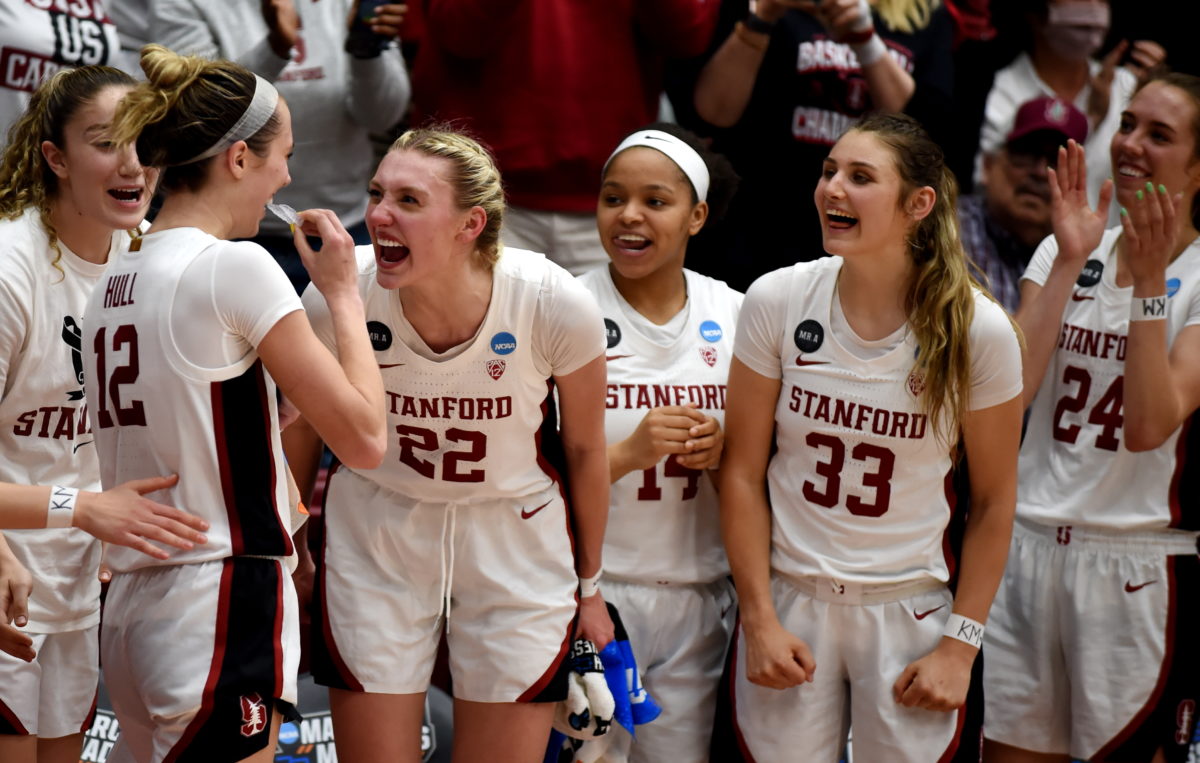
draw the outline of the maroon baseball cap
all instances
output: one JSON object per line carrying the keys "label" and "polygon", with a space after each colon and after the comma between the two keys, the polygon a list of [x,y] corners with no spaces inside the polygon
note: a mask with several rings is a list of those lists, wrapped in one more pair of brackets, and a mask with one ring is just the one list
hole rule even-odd
{"label": "maroon baseball cap", "polygon": [[1051,131],[1062,135],[1064,140],[1073,139],[1080,144],[1084,143],[1088,134],[1088,119],[1080,110],[1070,103],[1055,97],[1044,96],[1026,102],[1018,109],[1012,128],[1005,141],[1010,143],[1038,131]]}

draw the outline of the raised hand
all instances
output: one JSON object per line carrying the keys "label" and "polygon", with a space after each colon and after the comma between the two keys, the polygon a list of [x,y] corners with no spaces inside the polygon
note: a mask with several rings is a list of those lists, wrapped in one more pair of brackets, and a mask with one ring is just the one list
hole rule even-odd
{"label": "raised hand", "polygon": [[299,38],[300,21],[293,0],[261,0],[261,10],[262,16],[268,27],[268,42],[275,53],[281,58],[289,58],[291,49],[296,45]]}
{"label": "raised hand", "polygon": [[1090,207],[1087,196],[1087,174],[1084,148],[1073,140],[1069,140],[1067,146],[1059,149],[1057,168],[1048,169],[1051,194],[1051,218],[1055,237],[1059,247],[1059,257],[1079,261],[1081,265],[1087,255],[1098,246],[1107,222],[1107,210],[1113,196],[1113,184],[1111,179],[1106,180],[1100,191],[1099,204],[1095,210]]}
{"label": "raised hand", "polygon": [[[293,240],[303,263],[317,289],[328,299],[332,293],[344,288],[357,293],[357,264],[354,251],[354,242],[334,213],[326,209],[310,209],[299,213],[302,221],[293,233]],[[318,236],[322,241],[322,249],[317,253],[307,243],[306,236]]]}
{"label": "raised hand", "polygon": [[1121,220],[1124,238],[1123,245],[1127,263],[1135,281],[1155,279],[1163,282],[1166,269],[1170,262],[1175,244],[1177,218],[1182,202],[1182,194],[1171,195],[1163,185],[1155,186],[1147,181],[1145,189],[1139,190],[1130,206],[1121,210]]}

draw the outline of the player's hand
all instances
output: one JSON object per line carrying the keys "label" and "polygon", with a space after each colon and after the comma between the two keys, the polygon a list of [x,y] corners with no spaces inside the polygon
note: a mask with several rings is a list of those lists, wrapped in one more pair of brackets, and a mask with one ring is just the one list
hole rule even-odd
{"label": "player's hand", "polygon": [[1156,42],[1148,40],[1138,40],[1133,43],[1130,52],[1130,60],[1123,66],[1141,80],[1149,75],[1166,60],[1166,49]]}
{"label": "player's hand", "polygon": [[615,629],[601,593],[597,592],[592,596],[580,599],[578,622],[575,637],[588,640],[595,644],[597,652],[601,651],[615,638]]}
{"label": "player's hand", "polygon": [[293,0],[261,0],[260,5],[261,14],[268,27],[268,42],[274,52],[281,58],[289,59],[291,49],[297,44],[299,37],[300,21]]}
{"label": "player's hand", "polygon": [[963,705],[966,700],[971,678],[971,672],[978,649],[955,639],[944,637],[932,652],[908,665],[893,686],[894,701],[904,706],[946,712],[956,710]]}
{"label": "player's hand", "polygon": [[675,459],[678,464],[687,468],[699,470],[715,468],[719,465],[723,449],[723,431],[720,424],[714,417],[706,416],[704,422],[693,426],[689,431],[692,452],[676,455]]}
{"label": "player's hand", "polygon": [[[314,285],[328,300],[343,294],[358,293],[357,281],[358,269],[354,251],[354,241],[334,212],[326,209],[310,209],[298,213],[302,220],[293,233],[293,240],[302,261]],[[308,244],[306,236],[315,236],[322,240],[320,252],[315,252]]]}
{"label": "player's hand", "polygon": [[31,662],[35,658],[36,654],[32,646],[33,642],[31,637],[8,624],[0,623],[0,651],[27,662]]}
{"label": "player's hand", "polygon": [[208,522],[177,508],[161,504],[144,497],[145,494],[170,488],[178,482],[178,475],[130,481],[101,493],[79,491],[73,525],[104,541],[133,548],[154,558],[165,561],[170,553],[151,544],[151,540],[185,550],[208,541],[204,533],[208,528]]}
{"label": "player's hand", "polygon": [[694,403],[680,406],[664,406],[651,409],[643,418],[633,433],[618,445],[629,471],[639,471],[653,467],[667,456],[695,452],[697,439],[691,434],[692,428],[705,424],[707,417],[697,409]]}
{"label": "player's hand", "polygon": [[816,665],[809,646],[801,639],[785,629],[778,621],[752,628],[742,625],[746,646],[746,676],[751,683],[779,690],[790,688],[812,681]]}
{"label": "player's hand", "polygon": [[1165,293],[1165,275],[1175,243],[1176,219],[1182,205],[1182,194],[1172,194],[1162,185],[1156,186],[1148,182],[1130,205],[1122,210],[1121,218],[1124,240],[1123,244],[1127,263],[1135,282],[1155,282],[1162,285]]}
{"label": "player's hand", "polygon": [[29,572],[5,546],[0,552],[0,625],[14,624],[21,627],[28,623],[28,599],[33,587],[33,579]]}
{"label": "player's hand", "polygon": [[1065,261],[1078,261],[1081,269],[1088,254],[1098,246],[1106,226],[1108,217],[1107,211],[1113,195],[1113,184],[1111,179],[1106,180],[1100,191],[1099,204],[1095,210],[1090,207],[1087,195],[1087,173],[1084,149],[1072,139],[1058,151],[1057,168],[1048,169],[1051,197],[1051,218],[1054,234],[1059,247],[1059,256]]}
{"label": "player's hand", "polygon": [[1101,64],[1094,75],[1090,77],[1090,89],[1086,108],[1089,122],[1093,129],[1107,117],[1110,108],[1112,87],[1118,63],[1130,44],[1123,40],[1117,45],[1102,59]]}

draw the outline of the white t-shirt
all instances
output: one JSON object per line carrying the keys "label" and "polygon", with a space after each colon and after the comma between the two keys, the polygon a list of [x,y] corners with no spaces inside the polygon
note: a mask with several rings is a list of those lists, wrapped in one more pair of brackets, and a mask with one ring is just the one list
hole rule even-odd
{"label": "white t-shirt", "polygon": [[115,572],[153,565],[202,562],[240,555],[283,557],[292,554],[290,510],[277,418],[275,385],[254,350],[278,320],[302,307],[290,283],[267,252],[253,243],[223,241],[192,227],[152,232],[110,266],[88,304],[85,318],[86,374],[91,423],[96,435],[103,484],[106,488],[131,479],[178,473],[181,481],[172,489],[153,494],[155,500],[182,508],[209,521],[208,542],[189,551],[175,551],[164,563],[122,546],[109,549],[107,560]]}
{"label": "white t-shirt", "polygon": [[[734,336],[743,295],[721,282],[684,269],[688,303],[666,326],[656,326],[626,302],[614,285],[607,265],[588,272],[579,279],[599,303],[607,332],[607,384],[605,430],[610,445],[631,435],[651,408],[693,402],[703,414],[713,416],[722,426]],[[708,474],[681,466],[669,457],[648,469],[627,474],[612,485],[604,551],[605,577],[646,584],[705,583],[729,574],[720,532],[717,496]]]}
{"label": "white t-shirt", "polygon": [[[829,257],[772,272],[758,279],[747,292],[740,318],[734,354],[753,371],[782,382],[775,417],[776,452],[771,457],[767,475],[772,514],[772,568],[790,576],[822,576],[853,583],[882,584],[949,579],[949,567],[942,539],[953,510],[948,487],[952,466],[947,439],[936,437],[918,397],[924,383],[913,373],[916,339],[908,332],[885,354],[851,346],[830,329],[840,257]],[[1021,361],[1018,341],[1004,310],[977,291],[970,333],[971,369],[970,410],[981,410],[1010,400],[1021,391]]]}
{"label": "white t-shirt", "polygon": [[[378,286],[372,246],[360,246],[356,251],[359,262],[359,287],[386,394],[388,431],[392,434],[383,464],[375,469],[353,469],[358,475],[414,500],[469,503],[533,495],[551,486],[557,474],[546,458],[548,439],[556,436],[548,410],[553,408],[550,377],[568,375],[604,352],[603,328],[595,302],[571,275],[538,253],[504,247],[494,272],[490,305],[475,337],[443,353],[433,353],[405,318],[399,292]],[[310,284],[303,301],[317,335],[332,350],[336,351],[332,320],[322,294]]]}
{"label": "white t-shirt", "polygon": [[[1070,525],[1115,530],[1200,530],[1200,431],[1195,426],[1195,411],[1158,449],[1130,453],[1123,444],[1123,381],[1132,287],[1116,287],[1118,227],[1105,232],[1097,249],[1090,256],[1063,313],[1057,348],[1034,400],[1020,456],[1017,513],[1020,518],[1050,526]],[[1200,323],[1200,243],[1198,239],[1167,267],[1168,301],[1168,347],[1184,327]],[[1042,241],[1022,278],[1044,285],[1059,248],[1053,235]]]}
{"label": "white t-shirt", "polygon": [[[99,468],[83,390],[83,362],[88,350],[81,327],[86,301],[107,266],[84,261],[59,242],[62,255],[57,266],[38,212],[31,208],[14,220],[0,221],[0,480],[21,484],[62,485],[93,491],[99,489]],[[79,529],[6,530],[4,534],[15,554],[30,571],[36,581],[29,603],[30,631],[46,633],[84,629],[99,620],[99,542]],[[128,233],[113,233],[110,258],[129,245]]]}

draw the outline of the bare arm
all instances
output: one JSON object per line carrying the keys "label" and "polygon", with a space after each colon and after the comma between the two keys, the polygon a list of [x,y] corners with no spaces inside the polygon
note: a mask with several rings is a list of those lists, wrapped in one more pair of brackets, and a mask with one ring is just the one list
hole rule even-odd
{"label": "bare arm", "polygon": [[[600,355],[580,368],[566,375],[553,377],[558,390],[562,416],[561,431],[569,476],[571,512],[576,536],[575,550],[577,574],[582,578],[592,577],[601,570],[603,540],[607,523],[609,503],[609,475],[604,432],[606,365],[604,356]],[[592,640],[599,650],[613,639],[613,629],[601,593],[580,600],[578,636]]]}

